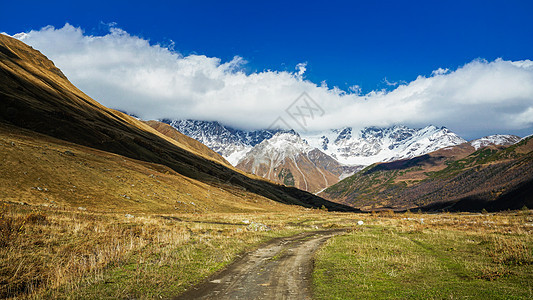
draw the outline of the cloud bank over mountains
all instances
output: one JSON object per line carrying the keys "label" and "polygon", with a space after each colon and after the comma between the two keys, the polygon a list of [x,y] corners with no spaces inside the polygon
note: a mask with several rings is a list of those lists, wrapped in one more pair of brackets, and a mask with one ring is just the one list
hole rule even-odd
{"label": "cloud bank over mountains", "polygon": [[428,76],[421,76],[408,83],[394,83],[392,91],[373,91],[364,95],[356,85],[346,92],[336,87],[328,87],[325,82],[317,84],[305,79],[307,61],[297,65],[294,72],[268,70],[249,74],[244,71],[245,59],[236,55],[231,61],[223,62],[219,58],[200,55],[183,55],[169,48],[152,44],[147,40],[130,34],[113,26],[105,36],[89,36],[81,29],[67,24],[62,28],[47,27],[13,35],[17,38],[39,50],[54,62],[76,86],[106,106],[131,112],[145,119],[169,118],[215,120],[242,129],[266,128],[279,119],[298,130],[302,123],[295,122],[293,110],[288,113],[287,109],[305,91],[312,100],[313,104],[321,108],[321,114],[300,110],[300,118],[307,113],[305,129],[309,131],[343,127],[386,126],[401,124],[410,126],[443,125],[466,137],[473,137],[491,133],[505,133],[533,129],[533,61],[475,60],[452,71],[443,66]]}

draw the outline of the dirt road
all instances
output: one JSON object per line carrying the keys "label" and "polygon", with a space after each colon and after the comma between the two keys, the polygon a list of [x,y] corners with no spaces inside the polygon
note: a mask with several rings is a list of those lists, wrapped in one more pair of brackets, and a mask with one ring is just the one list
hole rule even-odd
{"label": "dirt road", "polygon": [[312,268],[312,257],[314,252],[326,241],[333,236],[345,232],[342,230],[329,230],[325,231],[305,232],[291,237],[276,239],[254,251],[248,253],[221,272],[213,276],[203,283],[190,289],[175,299],[311,299],[310,283]]}

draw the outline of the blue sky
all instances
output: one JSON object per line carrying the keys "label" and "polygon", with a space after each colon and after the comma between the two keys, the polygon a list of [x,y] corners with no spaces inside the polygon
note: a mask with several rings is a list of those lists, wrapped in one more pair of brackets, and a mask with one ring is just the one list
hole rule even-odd
{"label": "blue sky", "polygon": [[398,124],[420,127],[430,124],[447,127],[468,139],[496,133],[513,133],[523,136],[533,132],[533,1],[458,1],[196,1],[11,1],[1,4],[0,31],[11,35],[26,32],[18,38],[41,51],[56,63],[75,85],[104,105],[128,111],[145,118],[192,118],[219,121],[242,129],[265,128],[278,117],[288,118],[285,109],[305,90],[325,111],[325,116],[310,123],[308,130],[321,130],[341,127],[387,126]]}
{"label": "blue sky", "polygon": [[402,81],[412,81],[419,75],[428,75],[437,68],[456,68],[478,58],[493,60],[500,57],[507,60],[520,60],[532,57],[533,51],[533,1],[429,1],[294,1],[175,1],[5,1],[0,12],[1,29],[9,34],[52,25],[60,28],[67,22],[96,35],[107,28],[100,23],[116,22],[117,26],[134,35],[148,39],[153,43],[168,44],[174,40],[176,50],[184,54],[197,53],[229,60],[237,54],[248,61],[248,71],[275,70],[293,70],[296,63],[307,62],[307,79],[318,83],[324,80],[343,89],[357,83],[365,92],[386,87],[385,79],[392,83]]}

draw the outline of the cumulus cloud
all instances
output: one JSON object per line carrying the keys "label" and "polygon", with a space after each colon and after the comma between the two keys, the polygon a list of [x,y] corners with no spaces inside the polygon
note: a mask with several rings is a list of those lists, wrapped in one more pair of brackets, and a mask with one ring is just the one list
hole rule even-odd
{"label": "cumulus cloud", "polygon": [[132,35],[118,28],[111,27],[108,34],[100,36],[87,35],[82,29],[67,24],[62,28],[47,27],[14,36],[43,52],[61,69],[72,82],[89,95],[106,106],[131,112],[145,119],[174,118],[187,118],[219,121],[240,128],[265,128],[281,118],[288,125],[298,130],[298,118],[305,114],[304,108],[299,115],[287,109],[296,107],[305,108],[304,103],[292,103],[305,91],[324,114],[315,114],[306,122],[308,131],[343,127],[386,126],[402,123],[411,126],[442,125],[466,136],[515,131],[533,128],[533,64],[532,60],[510,61],[499,59],[493,61],[475,60],[455,70],[440,67],[429,76],[421,76],[409,83],[400,82],[392,91],[373,91],[364,95],[356,84],[347,91],[322,83],[316,84],[303,78],[308,63],[297,64],[294,72],[272,70],[248,74],[244,71],[245,59],[236,55],[230,62],[202,55],[183,55],[168,47],[164,47]]}

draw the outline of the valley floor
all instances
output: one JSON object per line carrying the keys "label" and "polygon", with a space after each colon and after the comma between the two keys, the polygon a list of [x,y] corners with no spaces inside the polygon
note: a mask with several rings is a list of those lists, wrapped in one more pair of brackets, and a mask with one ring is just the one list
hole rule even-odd
{"label": "valley floor", "polygon": [[[310,238],[317,231],[347,229],[347,233],[332,238],[314,255],[315,266],[310,288],[314,297],[320,299],[385,298],[389,297],[438,298],[458,297],[527,298],[532,296],[533,269],[532,248],[533,214],[529,211],[495,214],[396,214],[384,212],[373,214],[336,213],[300,208],[266,213],[158,214],[127,214],[83,210],[61,207],[46,207],[2,202],[0,208],[0,298],[61,298],[84,299],[119,298],[174,298],[202,281],[220,271],[266,242],[303,233]],[[284,261],[286,252],[280,250],[268,262]],[[295,247],[306,239],[293,239]],[[266,276],[259,284],[270,285]]]}
{"label": "valley floor", "polygon": [[315,299],[533,299],[533,239],[531,234],[533,227],[533,216],[529,210],[518,214],[437,214],[433,215],[399,214],[371,219],[368,226],[357,227],[350,233],[330,239],[315,256],[314,285]]}

